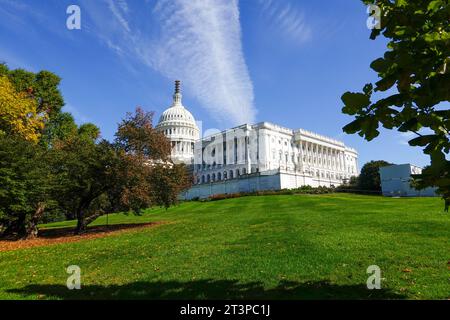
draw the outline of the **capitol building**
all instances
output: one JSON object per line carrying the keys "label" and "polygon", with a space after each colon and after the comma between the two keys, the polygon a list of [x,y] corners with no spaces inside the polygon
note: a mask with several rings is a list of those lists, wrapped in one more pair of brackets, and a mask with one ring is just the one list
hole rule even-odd
{"label": "capitol building", "polygon": [[180,81],[176,81],[172,105],[162,114],[156,127],[158,131],[163,132],[172,143],[171,159],[176,163],[184,163],[188,165],[194,177],[194,186],[181,196],[187,199],[208,197],[212,195],[263,190],[275,190],[296,188],[307,185],[314,186],[338,186],[358,174],[358,152],[340,141],[302,129],[290,129],[268,122],[262,122],[255,124],[245,124],[200,138],[200,130],[192,114],[183,106],[180,85]]}

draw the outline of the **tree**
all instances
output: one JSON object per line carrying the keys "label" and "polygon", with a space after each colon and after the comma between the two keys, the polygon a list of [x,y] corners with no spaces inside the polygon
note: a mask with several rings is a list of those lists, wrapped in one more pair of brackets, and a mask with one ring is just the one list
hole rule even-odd
{"label": "tree", "polygon": [[70,113],[64,112],[60,112],[52,118],[47,122],[44,128],[43,134],[40,140],[41,144],[46,147],[51,147],[54,142],[60,140],[66,140],[77,135],[78,129],[73,117]]}
{"label": "tree", "polygon": [[152,190],[152,194],[155,203],[166,208],[166,209],[178,202],[178,196],[192,185],[192,175],[189,174],[185,165],[183,164],[174,164],[170,166],[159,164],[153,167],[150,177],[150,182],[153,187]]}
{"label": "tree", "polygon": [[178,195],[185,189],[190,186],[191,181],[185,165],[181,164],[177,165],[170,162],[171,143],[162,133],[155,130],[152,124],[153,113],[137,108],[134,114],[128,113],[125,119],[120,123],[116,136],[116,146],[120,150],[121,166],[116,175],[120,182],[112,192],[111,198],[116,200],[116,206],[122,210],[138,213],[143,209],[157,205],[167,207],[176,204]]}
{"label": "tree", "polygon": [[100,138],[100,129],[95,125],[91,123],[84,123],[86,124],[82,124],[78,129],[78,135],[82,138],[83,138],[94,141]]}
{"label": "tree", "polygon": [[[7,78],[17,94],[23,98],[27,98],[35,102],[34,113],[42,119],[43,123],[37,132],[41,144],[48,147],[52,144],[52,139],[60,139],[65,138],[76,125],[71,115],[67,113],[62,113],[61,110],[64,104],[64,100],[58,87],[61,80],[58,76],[48,71],[42,71],[35,73],[21,69],[11,70],[4,63],[0,65],[0,77]],[[14,108],[26,114],[26,109],[24,103],[15,103]],[[30,126],[28,126],[30,131],[34,129]]]}
{"label": "tree", "polygon": [[[346,92],[342,97],[344,113],[354,116],[355,120],[344,127],[345,132],[351,134],[357,133],[369,141],[379,136],[379,126],[389,129],[396,129],[401,132],[414,132],[417,137],[409,141],[409,145],[422,147],[424,153],[430,156],[431,165],[424,170],[422,175],[415,178],[421,188],[436,186],[446,203],[446,211],[450,204],[450,162],[445,158],[450,149],[450,110],[444,109],[441,103],[450,100],[450,5],[448,0],[427,1],[423,0],[362,0],[366,4],[376,4],[381,10],[381,28],[372,30],[371,39],[375,39],[381,35],[390,40],[388,48],[383,57],[372,62],[371,67],[381,79],[374,84],[366,84],[361,92]],[[386,95],[378,100],[374,97],[376,93]]]}
{"label": "tree", "polygon": [[170,141],[166,138],[162,132],[158,132],[153,126],[152,121],[154,113],[152,112],[145,112],[142,108],[137,108],[134,114],[128,113],[119,125],[116,135],[116,144],[128,154],[134,155],[141,158],[146,161],[151,160],[169,161],[171,150]]}
{"label": "tree", "polygon": [[25,92],[32,98],[36,100],[38,113],[46,114],[49,119],[58,114],[64,105],[64,100],[58,87],[60,83],[61,78],[51,72],[45,70],[35,73],[21,69],[11,70],[4,64],[1,64],[0,72],[0,76],[7,76],[17,92]]}
{"label": "tree", "polygon": [[43,217],[45,210],[51,207],[55,204],[51,196],[54,185],[54,179],[49,168],[47,159],[46,150],[37,144],[22,139],[18,137],[4,136],[0,137],[0,234],[3,236],[17,236],[21,238],[35,237],[37,234],[37,225]]}
{"label": "tree", "polygon": [[82,135],[79,134],[67,140],[58,142],[52,151],[52,167],[59,180],[58,199],[59,204],[67,213],[75,215],[77,221],[76,233],[80,234],[85,232],[88,225],[98,217],[106,212],[110,208],[109,204],[104,202],[108,191],[114,184],[116,180],[114,170],[117,166],[118,159],[114,148],[111,143],[105,140],[98,142],[93,139],[88,139]]}
{"label": "tree", "polygon": [[36,101],[23,92],[17,92],[6,76],[0,76],[0,134],[7,135],[18,135],[29,141],[37,142],[41,134],[44,124],[45,117],[38,112]]}
{"label": "tree", "polygon": [[365,164],[362,168],[360,174],[358,178],[358,188],[365,191],[381,191],[381,183],[379,171],[380,168],[385,166],[392,165],[388,162],[381,160],[377,161],[371,161]]}
{"label": "tree", "polygon": [[98,141],[99,129],[91,125],[82,125],[75,136],[65,141],[58,141],[53,148],[53,167],[59,180],[58,200],[60,204],[69,215],[73,214],[78,221],[76,230],[77,234],[85,232],[89,224],[100,216],[110,211],[119,211],[137,213],[144,209],[157,205],[168,207],[176,203],[177,197],[181,191],[189,186],[190,178],[184,165],[175,165],[170,162],[170,143],[164,135],[153,128],[152,123],[152,114],[137,109],[135,114],[128,113],[126,117],[119,125],[114,144],[104,140]]}

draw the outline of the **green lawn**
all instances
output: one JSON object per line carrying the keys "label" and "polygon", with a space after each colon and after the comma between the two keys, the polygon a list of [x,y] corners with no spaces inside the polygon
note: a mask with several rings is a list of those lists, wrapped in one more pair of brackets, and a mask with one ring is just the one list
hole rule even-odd
{"label": "green lawn", "polygon": [[[450,259],[450,214],[443,213],[443,202],[437,198],[393,199],[379,197],[338,194],[334,195],[308,195],[249,197],[212,202],[189,202],[167,210],[150,210],[141,216],[109,215],[110,223],[137,223],[153,221],[165,221],[169,223],[92,240],[4,252],[0,252],[0,299],[71,299],[86,298],[141,299],[226,298],[285,299],[347,298],[366,299],[378,298],[399,299],[450,299],[450,272],[447,263]],[[68,265],[79,265],[82,272],[82,290],[68,290],[66,286]],[[366,289],[367,269],[369,265],[378,265],[382,271],[382,290]],[[50,225],[53,227],[71,225],[73,221]],[[103,216],[95,224],[103,224],[107,220]]]}

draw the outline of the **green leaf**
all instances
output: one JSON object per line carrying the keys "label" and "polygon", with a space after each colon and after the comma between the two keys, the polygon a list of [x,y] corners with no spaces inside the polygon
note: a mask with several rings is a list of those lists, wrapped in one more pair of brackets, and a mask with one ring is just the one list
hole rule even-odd
{"label": "green leaf", "polygon": [[397,80],[397,78],[393,76],[388,76],[377,82],[376,83],[376,91],[385,91],[389,89],[394,85]]}
{"label": "green leaf", "polygon": [[442,7],[443,3],[443,1],[441,0],[434,0],[436,1],[431,1],[428,6],[428,11],[436,12],[437,11]]}
{"label": "green leaf", "polygon": [[368,96],[362,93],[358,93],[346,92],[341,98],[345,105],[344,109],[343,107],[343,112],[347,114],[353,115],[363,108],[364,108],[370,105],[370,100]]}
{"label": "green leaf", "polygon": [[363,92],[368,96],[370,96],[373,92],[373,86],[370,82],[369,84],[366,84],[363,89]]}
{"label": "green leaf", "polygon": [[435,135],[424,135],[413,139],[409,141],[409,145],[412,146],[425,146],[431,143],[435,140],[437,136]]}
{"label": "green leaf", "polygon": [[371,63],[370,67],[375,71],[379,73],[385,72],[389,66],[389,64],[386,60],[382,58],[378,58]]}
{"label": "green leaf", "polygon": [[353,134],[361,130],[361,126],[363,122],[363,119],[359,118],[355,120],[343,127],[343,131],[346,133],[351,134]]}
{"label": "green leaf", "polygon": [[398,129],[398,131],[403,132],[414,131],[418,130],[418,126],[419,126],[417,118],[412,118],[401,125]]}
{"label": "green leaf", "polygon": [[363,124],[363,130],[365,134],[366,140],[370,141],[377,137],[379,135],[378,126],[379,128],[378,120],[372,117],[366,119]]}

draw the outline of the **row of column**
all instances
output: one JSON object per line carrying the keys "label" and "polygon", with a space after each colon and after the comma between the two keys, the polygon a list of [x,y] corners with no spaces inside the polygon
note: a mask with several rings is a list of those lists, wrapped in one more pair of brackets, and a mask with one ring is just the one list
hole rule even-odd
{"label": "row of column", "polygon": [[[249,163],[250,159],[250,151],[245,137],[237,139],[233,139],[226,141],[226,148],[224,151],[223,144],[223,140],[218,143],[209,145],[205,151],[204,159],[202,159],[208,163],[206,164],[213,164],[214,161],[217,164],[224,164],[224,156],[223,152],[225,152],[226,164],[245,164]],[[215,156],[210,155],[215,148]],[[207,158],[210,161],[206,161]]]}
{"label": "row of column", "polygon": [[341,150],[335,149],[311,142],[301,142],[300,151],[301,155],[301,159],[308,164],[316,167],[338,171],[345,171],[346,165],[345,153]]}
{"label": "row of column", "polygon": [[166,129],[165,128],[164,133],[166,136],[177,135],[189,135],[190,137],[194,137],[195,132],[193,129],[185,128],[181,128],[173,127],[175,128]]}
{"label": "row of column", "polygon": [[192,142],[180,141],[172,141],[172,152],[178,154],[192,154],[193,152]]}

